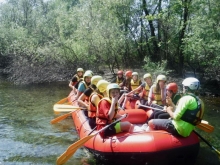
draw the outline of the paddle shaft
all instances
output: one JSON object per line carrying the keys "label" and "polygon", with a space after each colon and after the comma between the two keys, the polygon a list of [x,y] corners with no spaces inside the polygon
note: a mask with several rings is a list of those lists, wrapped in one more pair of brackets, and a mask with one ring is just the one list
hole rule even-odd
{"label": "paddle shaft", "polygon": [[163,109],[153,108],[155,107],[147,106],[142,104],[138,104],[143,107],[152,109],[160,111],[163,111]]}
{"label": "paddle shaft", "polygon": [[198,136],[210,147],[220,156],[220,151],[219,151],[213,146],[205,139],[197,132],[194,130],[195,134]]}
{"label": "paddle shaft", "polygon": [[[128,116],[126,115],[128,114],[125,114],[123,115],[119,118],[113,122],[111,124],[107,125],[94,134],[93,135],[89,135],[79,140],[70,146],[68,148],[57,160],[57,165],[63,164],[75,153],[77,149],[83,146],[84,144],[85,143],[90,139],[102,131],[106,129],[112,125],[118,122]],[[93,132],[93,131],[94,130],[90,131]]]}

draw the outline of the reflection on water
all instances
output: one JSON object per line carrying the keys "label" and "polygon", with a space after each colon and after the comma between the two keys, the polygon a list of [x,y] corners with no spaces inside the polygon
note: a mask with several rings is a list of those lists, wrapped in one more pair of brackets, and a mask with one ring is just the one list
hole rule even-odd
{"label": "reflection on water", "polygon": [[[0,164],[9,165],[23,165],[38,164],[51,165],[55,164],[56,158],[66,150],[68,146],[78,139],[78,137],[75,131],[71,118],[66,119],[61,122],[51,126],[50,122],[55,116],[52,109],[54,103],[67,96],[70,90],[68,87],[67,83],[56,83],[40,85],[17,86],[1,80],[0,85],[0,160]],[[220,102],[219,98],[212,99],[210,98],[204,100],[206,103],[206,109],[205,120],[208,120],[215,128],[214,133],[210,134],[198,130],[198,132],[220,151],[220,131],[218,125],[218,120],[220,116],[220,109],[218,109]],[[205,165],[209,164],[216,165],[220,163],[216,154],[203,142],[201,142],[201,148],[196,165]],[[82,158],[86,157],[87,155],[83,149],[79,149],[74,155],[66,164],[71,164],[78,165],[82,164]]]}

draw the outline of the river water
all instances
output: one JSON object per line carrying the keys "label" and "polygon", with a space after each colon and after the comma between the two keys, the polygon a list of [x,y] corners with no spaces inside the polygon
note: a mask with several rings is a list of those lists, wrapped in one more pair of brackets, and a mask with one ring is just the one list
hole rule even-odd
{"label": "river water", "polygon": [[[38,85],[28,85],[18,86],[1,79],[0,82],[0,165],[52,165],[56,164],[56,158],[62,154],[67,148],[71,144],[78,139],[72,120],[68,118],[59,123],[53,125],[49,124],[51,120],[58,116],[53,113],[53,104],[65,97],[69,94],[70,90],[67,83],[50,83]],[[220,98],[203,98],[206,104],[206,113],[204,119],[210,122],[215,127],[215,131],[211,134],[198,130],[198,132],[216,148],[220,151],[220,130],[218,126],[219,125],[220,111]],[[220,163],[217,154],[208,147],[205,143],[201,141],[201,148],[198,156],[196,165],[219,165]],[[79,165],[83,164],[83,160],[87,159],[90,165],[96,161],[87,153],[85,149],[81,148],[74,155],[66,164],[70,164]]]}

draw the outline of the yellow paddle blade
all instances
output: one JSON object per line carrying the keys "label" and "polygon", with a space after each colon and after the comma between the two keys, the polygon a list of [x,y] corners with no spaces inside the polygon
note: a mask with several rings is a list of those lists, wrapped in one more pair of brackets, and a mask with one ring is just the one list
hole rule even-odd
{"label": "yellow paddle blade", "polygon": [[203,123],[201,123],[195,126],[198,126],[196,127],[208,133],[212,133],[214,131],[214,127],[212,125]]}
{"label": "yellow paddle blade", "polygon": [[56,118],[50,121],[52,122],[49,123],[53,124],[57,123],[62,120],[63,120],[72,114],[73,110],[72,112],[65,114]]}
{"label": "yellow paddle blade", "polygon": [[85,143],[90,139],[96,135],[95,133],[94,135],[90,135],[85,137],[81,139],[69,146],[65,152],[59,157],[58,158],[56,162],[57,164],[58,165],[64,164],[67,160],[68,161],[69,158],[75,153],[77,149],[83,146],[84,144]]}
{"label": "yellow paddle blade", "polygon": [[52,108],[57,109],[65,109],[63,108],[67,109],[70,109],[79,108],[79,106],[68,105],[64,104],[54,104],[54,107]]}

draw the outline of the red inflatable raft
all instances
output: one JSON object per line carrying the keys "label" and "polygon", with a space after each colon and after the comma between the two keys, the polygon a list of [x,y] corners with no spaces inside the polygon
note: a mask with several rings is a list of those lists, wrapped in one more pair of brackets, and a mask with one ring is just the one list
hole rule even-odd
{"label": "red inflatable raft", "polygon": [[[85,143],[84,146],[87,149],[99,160],[105,164],[125,164],[123,165],[132,164],[139,165],[143,164],[170,165],[185,165],[194,164],[199,150],[199,140],[196,134],[192,132],[190,136],[186,138],[174,136],[169,133],[165,131],[160,130],[150,131],[145,131],[139,130],[132,133],[120,133],[113,136],[109,137],[103,139],[99,134],[94,137]],[[88,122],[88,118],[86,115],[86,111],[78,110],[71,114],[78,134],[80,139],[88,135],[92,130]],[[129,121],[134,124],[138,127],[145,123],[151,113],[151,110],[145,111],[141,109],[129,109],[131,110],[120,111],[121,114],[128,113],[128,117],[122,121]],[[68,101],[72,101],[71,97]],[[76,105],[74,101],[73,105]],[[96,131],[92,132],[95,133]]]}

